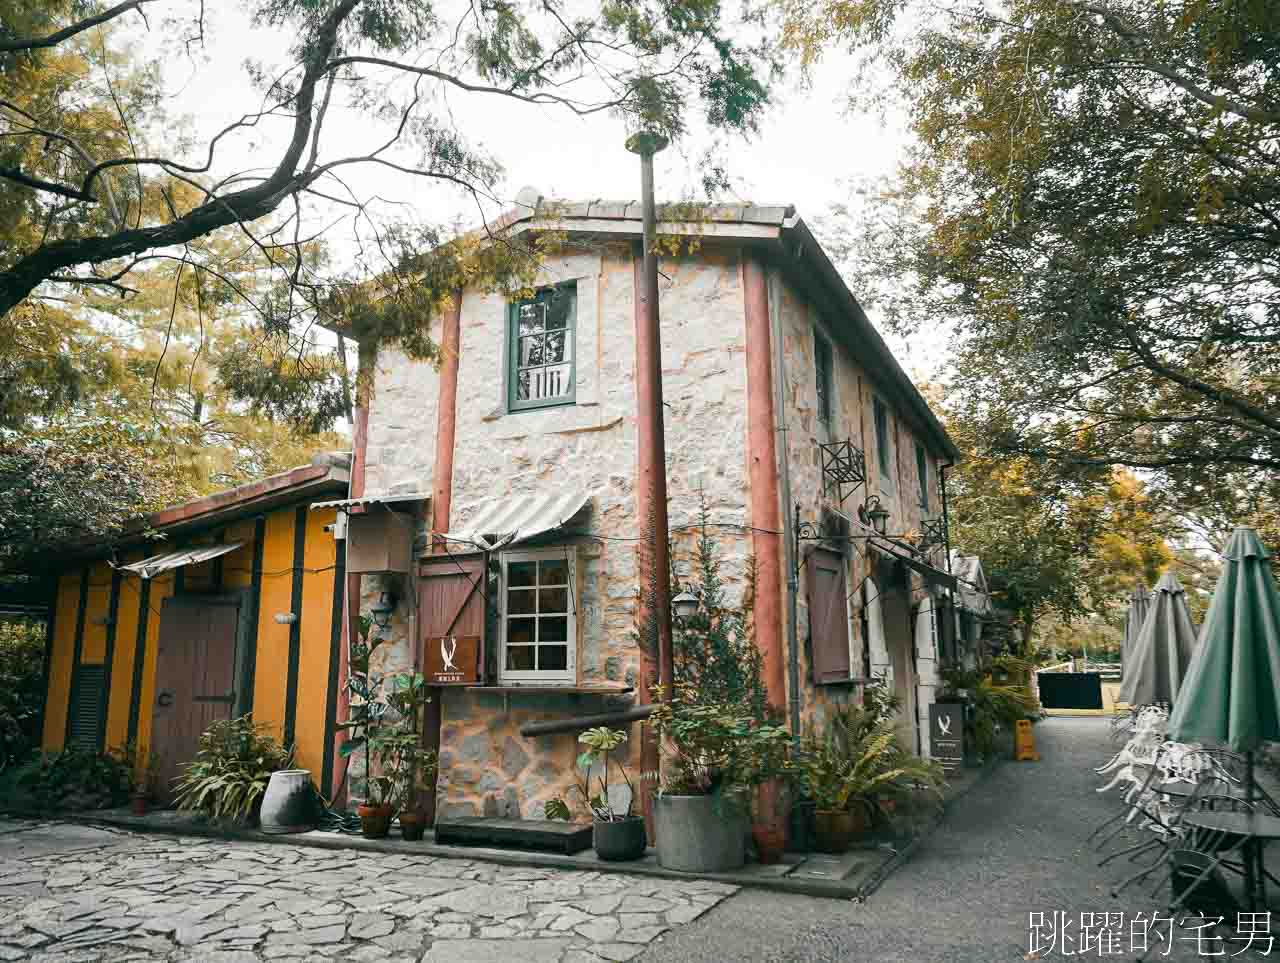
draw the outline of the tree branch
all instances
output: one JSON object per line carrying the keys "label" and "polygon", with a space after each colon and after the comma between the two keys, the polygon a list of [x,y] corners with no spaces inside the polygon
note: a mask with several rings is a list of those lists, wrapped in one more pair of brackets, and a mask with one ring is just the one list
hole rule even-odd
{"label": "tree branch", "polygon": [[139,10],[144,3],[156,2],[154,0],[128,0],[99,14],[86,18],[45,37],[13,40],[8,41],[0,40],[0,53],[39,49],[52,47],[88,29],[116,18],[131,10]]}

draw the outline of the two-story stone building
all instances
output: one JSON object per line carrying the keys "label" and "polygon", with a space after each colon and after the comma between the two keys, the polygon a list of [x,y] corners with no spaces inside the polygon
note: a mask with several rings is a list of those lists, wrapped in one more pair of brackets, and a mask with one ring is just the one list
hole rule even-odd
{"label": "two-story stone building", "polygon": [[[366,612],[376,607],[389,639],[384,668],[424,667],[439,689],[440,812],[539,816],[545,800],[570,785],[577,748],[573,733],[523,738],[518,728],[531,720],[586,716],[632,705],[642,681],[636,637],[637,573],[635,326],[640,205],[626,202],[557,203],[550,215],[536,192],[525,189],[504,230],[564,232],[569,247],[545,263],[533,298],[517,304],[470,289],[431,328],[446,357],[438,368],[389,351],[380,355],[370,405],[358,415],[346,568]],[[944,472],[958,452],[799,217],[791,207],[728,205],[706,209],[696,223],[659,223],[659,234],[697,237],[683,255],[660,258],[660,303],[669,511],[677,571],[688,572],[700,507],[705,501],[730,583],[741,594],[754,558],[756,637],[786,690],[772,694],[796,727],[821,720],[828,706],[857,698],[866,678],[883,675],[904,700],[903,743],[921,751],[939,648],[937,607],[953,586],[941,537],[927,545],[944,513]],[[402,545],[395,559],[352,562],[374,546]]]}

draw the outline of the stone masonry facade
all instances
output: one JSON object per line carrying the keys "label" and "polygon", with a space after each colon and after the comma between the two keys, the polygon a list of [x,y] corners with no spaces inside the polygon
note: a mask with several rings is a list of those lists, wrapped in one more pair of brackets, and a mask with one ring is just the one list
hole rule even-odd
{"label": "stone masonry facade", "polygon": [[[579,576],[576,597],[578,683],[636,683],[640,656],[633,639],[637,604],[636,427],[633,258],[629,242],[598,240],[583,244],[545,263],[537,286],[576,285],[575,402],[557,407],[508,412],[505,402],[507,304],[501,296],[466,290],[462,300],[451,528],[463,527],[479,502],[511,495],[578,490],[590,495],[590,507],[553,542],[575,553]],[[744,297],[741,247],[707,243],[684,255],[661,258],[660,297],[669,511],[677,578],[690,573],[700,504],[707,504],[731,600],[742,598],[751,553]],[[868,491],[854,492],[843,506],[822,482],[817,442],[850,438],[867,453],[871,489],[885,499],[898,532],[920,525],[913,436],[907,419],[892,415],[896,478],[876,478],[870,379],[830,330],[840,320],[824,317],[774,268],[768,269],[768,288],[783,351],[784,383],[773,387],[792,499],[810,521],[839,510],[853,519]],[[526,739],[517,731],[527,721],[593,714],[632,704],[633,694],[484,692],[456,689],[444,691],[438,799],[441,813],[541,817],[544,802],[572,787],[578,746],[573,733]],[[387,350],[379,359],[368,425],[366,492],[431,491],[439,377],[435,368]],[[802,575],[799,596],[800,705],[805,723],[821,723],[829,707],[859,698],[855,684],[813,686],[809,675],[808,624]],[[833,413],[829,425],[817,419],[814,331],[825,331],[835,348]],[[849,606],[853,674],[884,673],[892,661],[878,632],[871,632],[871,664],[865,666],[860,597],[854,592]],[[409,669],[415,656],[403,605],[392,621],[382,669]],[[868,572],[864,542],[847,549],[850,592]],[[915,660],[922,681],[932,682],[932,651],[926,644]],[[366,576],[361,591],[366,609],[382,588],[380,577]],[[931,505],[938,505],[936,453],[930,452]],[[633,762],[638,761],[638,727],[632,727]],[[496,646],[496,620],[490,612],[490,647]]]}

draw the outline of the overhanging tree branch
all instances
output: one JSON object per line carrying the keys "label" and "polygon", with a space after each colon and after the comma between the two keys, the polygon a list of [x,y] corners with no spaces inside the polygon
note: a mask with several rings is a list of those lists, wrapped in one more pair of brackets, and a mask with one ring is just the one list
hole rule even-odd
{"label": "overhanging tree branch", "polygon": [[139,10],[143,4],[154,2],[156,0],[125,0],[127,1],[93,16],[86,18],[45,37],[10,40],[0,40],[0,53],[32,50],[52,47],[88,29],[116,18],[132,10]]}

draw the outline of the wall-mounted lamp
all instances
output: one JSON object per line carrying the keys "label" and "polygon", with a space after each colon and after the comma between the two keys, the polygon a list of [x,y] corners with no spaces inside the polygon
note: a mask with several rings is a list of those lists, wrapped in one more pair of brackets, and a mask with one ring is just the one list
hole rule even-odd
{"label": "wall-mounted lamp", "polygon": [[292,612],[277,613],[273,616],[273,620],[278,624],[285,625],[291,625],[297,621],[297,615]]}
{"label": "wall-mounted lamp", "polygon": [[686,587],[671,599],[671,606],[674,617],[681,620],[689,618],[696,614],[701,604],[699,597],[690,591],[688,587]]}
{"label": "wall-mounted lamp", "polygon": [[869,525],[877,535],[885,535],[887,528],[887,522],[890,516],[890,512],[884,508],[878,496],[872,494],[858,510],[859,520],[865,525]]}
{"label": "wall-mounted lamp", "polygon": [[377,602],[370,607],[371,619],[376,627],[386,629],[389,625],[397,603],[396,595],[392,592],[385,590],[381,592]]}

